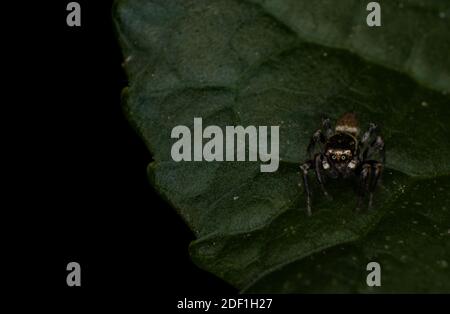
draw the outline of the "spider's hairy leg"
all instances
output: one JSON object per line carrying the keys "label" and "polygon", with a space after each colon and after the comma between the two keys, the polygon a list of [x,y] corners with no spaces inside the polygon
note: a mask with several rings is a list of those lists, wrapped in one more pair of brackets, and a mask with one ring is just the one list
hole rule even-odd
{"label": "spider's hairy leg", "polygon": [[379,130],[377,125],[373,123],[369,123],[369,127],[367,131],[363,134],[361,138],[361,142],[362,144],[367,143],[372,136]]}
{"label": "spider's hairy leg", "polygon": [[369,202],[368,206],[369,210],[372,207],[373,195],[374,192],[379,183],[384,166],[381,162],[374,162],[372,165],[373,172],[373,176],[371,181],[370,183],[369,198]]}
{"label": "spider's hairy leg", "polygon": [[308,158],[313,158],[313,156],[317,151],[317,146],[320,145],[324,145],[326,141],[326,139],[321,129],[317,129],[319,130],[316,130],[310,140],[309,144],[307,148]]}
{"label": "spider's hairy leg", "polygon": [[361,209],[361,205],[370,187],[370,183],[372,172],[372,168],[370,164],[369,163],[365,163],[361,165],[361,168],[359,176],[359,190],[358,192],[359,194],[357,202],[356,210],[360,210]]}
{"label": "spider's hairy leg", "polygon": [[385,163],[385,145],[383,140],[380,134],[380,130],[378,126],[374,123],[370,123],[369,128],[363,135],[360,142],[361,148],[361,153],[360,157],[364,160],[377,160],[381,159],[381,162]]}
{"label": "spider's hairy leg", "polygon": [[364,160],[375,161],[379,162],[383,164],[385,163],[385,145],[383,140],[381,136],[376,136],[376,137],[364,151],[362,156]]}
{"label": "spider's hairy leg", "polygon": [[302,171],[303,183],[306,199],[306,206],[307,216],[311,216],[312,213],[311,208],[311,192],[309,187],[308,176],[308,171],[312,168],[313,164],[313,160],[308,160],[310,161],[307,161],[303,164],[300,167]]}
{"label": "spider's hairy leg", "polygon": [[329,118],[324,118],[322,121],[322,127],[314,132],[313,136],[311,138],[307,149],[308,155],[308,157],[312,159],[315,154],[322,151],[320,147],[318,150],[318,146],[323,146],[326,142],[327,139],[331,137],[334,133],[333,129],[332,128],[331,123]]}
{"label": "spider's hairy leg", "polygon": [[322,127],[324,134],[326,138],[327,139],[331,137],[334,133],[331,123],[330,119],[326,117],[322,119]]}
{"label": "spider's hairy leg", "polygon": [[368,193],[369,198],[368,205],[368,210],[372,209],[373,199],[373,195],[375,190],[379,183],[384,166],[381,162],[370,160],[372,161],[367,161],[363,163],[359,177],[359,196],[357,206],[358,211],[361,207],[362,202]]}
{"label": "spider's hairy leg", "polygon": [[372,149],[377,152],[379,152],[380,157],[381,159],[381,163],[385,164],[385,146],[384,141],[381,136],[377,136],[377,137],[373,143],[372,144]]}
{"label": "spider's hairy leg", "polygon": [[324,163],[330,167],[328,162],[323,154],[317,154],[314,159],[314,166],[316,177],[318,181],[320,187],[323,193],[327,198],[331,199],[331,197],[325,188],[324,181],[322,174],[322,170],[326,170],[324,168]]}

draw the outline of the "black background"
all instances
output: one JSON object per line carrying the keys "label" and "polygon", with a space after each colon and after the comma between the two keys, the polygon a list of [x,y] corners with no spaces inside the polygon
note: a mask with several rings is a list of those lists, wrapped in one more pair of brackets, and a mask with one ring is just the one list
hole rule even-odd
{"label": "black background", "polygon": [[[33,164],[40,166],[25,171],[33,177],[30,199],[34,209],[27,212],[33,232],[28,240],[32,247],[28,254],[29,260],[38,259],[40,281],[46,288],[66,294],[87,294],[111,291],[119,292],[150,291],[167,296],[233,294],[238,292],[222,280],[198,268],[189,260],[188,245],[195,237],[179,216],[151,187],[146,177],[146,168],[152,158],[141,140],[127,122],[122,112],[121,91],[128,83],[121,65],[123,60],[111,17],[112,1],[81,1],[81,27],[69,27],[66,23],[68,1],[41,3],[31,13],[34,26],[23,34],[27,39],[28,56],[32,56],[32,71],[28,71],[34,100],[29,117],[33,123],[32,129],[26,132],[28,151],[33,151]],[[81,288],[66,286],[67,264],[73,261],[81,263]]]}

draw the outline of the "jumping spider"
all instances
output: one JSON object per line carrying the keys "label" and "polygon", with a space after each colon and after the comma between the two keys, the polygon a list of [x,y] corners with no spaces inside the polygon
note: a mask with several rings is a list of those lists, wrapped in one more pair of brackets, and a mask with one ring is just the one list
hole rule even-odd
{"label": "jumping spider", "polygon": [[327,177],[334,179],[356,177],[358,181],[358,194],[357,209],[359,209],[364,198],[368,193],[369,197],[368,209],[372,207],[373,193],[378,183],[384,167],[385,157],[384,142],[379,133],[379,128],[374,123],[370,123],[367,131],[359,138],[360,131],[358,122],[354,113],[346,113],[337,121],[334,131],[332,128],[330,119],[326,118],[322,120],[322,128],[318,129],[313,135],[311,139],[307,150],[310,159],[300,166],[303,172],[303,180],[306,197],[306,202],[307,214],[311,216],[311,194],[308,182],[308,170],[314,170],[316,177],[321,189],[326,197],[330,197],[324,186],[324,178]]}

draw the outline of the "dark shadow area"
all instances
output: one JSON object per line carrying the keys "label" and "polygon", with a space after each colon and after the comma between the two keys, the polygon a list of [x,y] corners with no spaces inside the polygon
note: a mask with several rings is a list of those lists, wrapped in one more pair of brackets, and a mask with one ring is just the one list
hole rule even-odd
{"label": "dark shadow area", "polygon": [[[178,215],[151,187],[146,176],[146,168],[151,159],[151,155],[124,117],[120,102],[121,89],[128,83],[121,67],[122,57],[115,35],[111,18],[112,1],[79,1],[82,8],[82,27],[72,29],[65,24],[67,2],[62,1],[57,5],[43,5],[38,10],[48,17],[41,26],[39,43],[35,45],[37,68],[32,74],[38,82],[39,104],[38,116],[34,118],[39,126],[39,145],[31,147],[37,154],[35,161],[41,166],[32,173],[39,181],[34,181],[33,202],[39,211],[32,214],[37,224],[32,241],[33,250],[27,253],[28,257],[39,256],[39,264],[43,267],[39,277],[51,291],[65,291],[70,296],[77,293],[130,292],[152,292],[157,295],[172,297],[189,294],[228,294],[236,291],[229,285],[196,267],[190,260],[188,246],[194,236]],[[66,264],[72,261],[80,262],[82,270],[82,287],[76,292],[66,286]]]}

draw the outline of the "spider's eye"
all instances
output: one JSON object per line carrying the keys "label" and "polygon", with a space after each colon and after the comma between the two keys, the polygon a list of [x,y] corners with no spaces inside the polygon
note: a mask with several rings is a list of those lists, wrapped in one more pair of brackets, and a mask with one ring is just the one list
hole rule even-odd
{"label": "spider's eye", "polygon": [[345,160],[346,158],[346,156],[344,155],[340,157],[342,158],[340,159]]}
{"label": "spider's eye", "polygon": [[336,155],[334,154],[330,157],[332,157],[332,159],[336,159]]}

